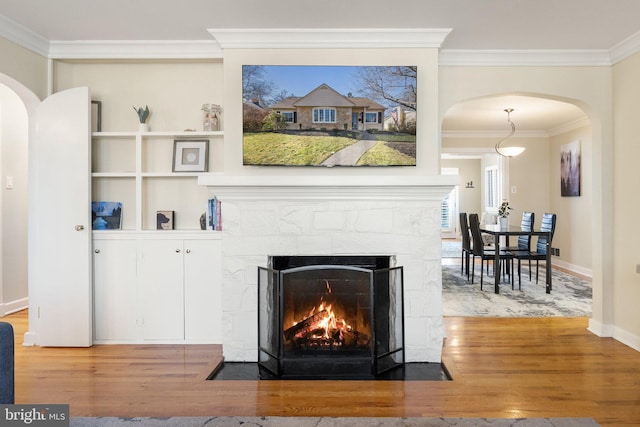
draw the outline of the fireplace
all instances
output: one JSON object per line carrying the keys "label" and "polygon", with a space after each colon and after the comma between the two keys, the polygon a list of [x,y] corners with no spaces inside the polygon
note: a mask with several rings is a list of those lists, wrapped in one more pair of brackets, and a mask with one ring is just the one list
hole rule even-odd
{"label": "fireplace", "polygon": [[258,267],[258,365],[267,375],[285,378],[371,378],[403,365],[405,360],[404,345],[403,268],[390,266],[393,258],[389,256],[271,256],[268,268]]}

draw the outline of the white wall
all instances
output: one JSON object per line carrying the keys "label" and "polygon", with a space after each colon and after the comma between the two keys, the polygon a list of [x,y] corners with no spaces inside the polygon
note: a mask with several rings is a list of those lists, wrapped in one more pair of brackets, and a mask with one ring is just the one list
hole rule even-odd
{"label": "white wall", "polygon": [[[28,171],[28,120],[25,106],[16,93],[0,83],[0,224],[2,232],[0,250],[0,269],[1,273],[0,290],[0,315],[26,307],[28,294],[27,253]],[[13,189],[6,189],[7,176],[13,177]]]}

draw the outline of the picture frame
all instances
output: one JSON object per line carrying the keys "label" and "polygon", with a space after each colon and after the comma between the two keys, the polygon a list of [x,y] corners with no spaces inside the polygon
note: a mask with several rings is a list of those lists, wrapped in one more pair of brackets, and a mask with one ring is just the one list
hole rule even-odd
{"label": "picture frame", "polygon": [[174,142],[173,159],[172,172],[208,172],[208,154],[209,140],[177,139]]}
{"label": "picture frame", "polygon": [[122,228],[122,202],[98,201],[91,201],[92,217],[92,230],[117,230]]}
{"label": "picture frame", "polygon": [[578,140],[560,146],[560,171],[561,197],[580,197],[581,181],[581,148],[580,141]]}
{"label": "picture frame", "polygon": [[157,230],[174,230],[174,210],[163,210],[161,211],[157,211]]}
{"label": "picture frame", "polygon": [[102,132],[102,125],[101,121],[102,117],[102,102],[93,100],[91,102],[91,126],[92,132]]}

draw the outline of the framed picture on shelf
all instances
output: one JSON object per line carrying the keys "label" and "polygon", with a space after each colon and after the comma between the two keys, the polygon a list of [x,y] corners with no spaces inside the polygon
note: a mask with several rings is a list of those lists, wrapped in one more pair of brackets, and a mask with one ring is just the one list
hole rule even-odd
{"label": "framed picture on shelf", "polygon": [[185,140],[174,140],[173,165],[172,172],[208,172],[208,150],[209,140],[197,140],[187,139]]}
{"label": "framed picture on shelf", "polygon": [[92,230],[108,230],[121,229],[122,207],[122,202],[92,201]]}
{"label": "framed picture on shelf", "polygon": [[157,230],[170,230],[174,229],[174,211],[157,211]]}

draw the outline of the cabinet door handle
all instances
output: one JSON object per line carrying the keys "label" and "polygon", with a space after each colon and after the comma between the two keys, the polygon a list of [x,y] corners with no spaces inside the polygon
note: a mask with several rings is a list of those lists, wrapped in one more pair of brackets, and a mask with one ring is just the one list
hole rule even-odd
{"label": "cabinet door handle", "polygon": [[191,251],[192,250],[188,249],[187,248],[186,253],[190,254],[188,253],[191,253]]}
{"label": "cabinet door handle", "polygon": [[76,231],[82,231],[84,230],[84,226],[82,225],[76,225],[75,228]]}
{"label": "cabinet door handle", "polygon": [[100,249],[96,249],[93,251],[97,254],[100,253]]}
{"label": "cabinet door handle", "polygon": [[180,253],[180,249],[176,249],[175,251],[176,253]]}

